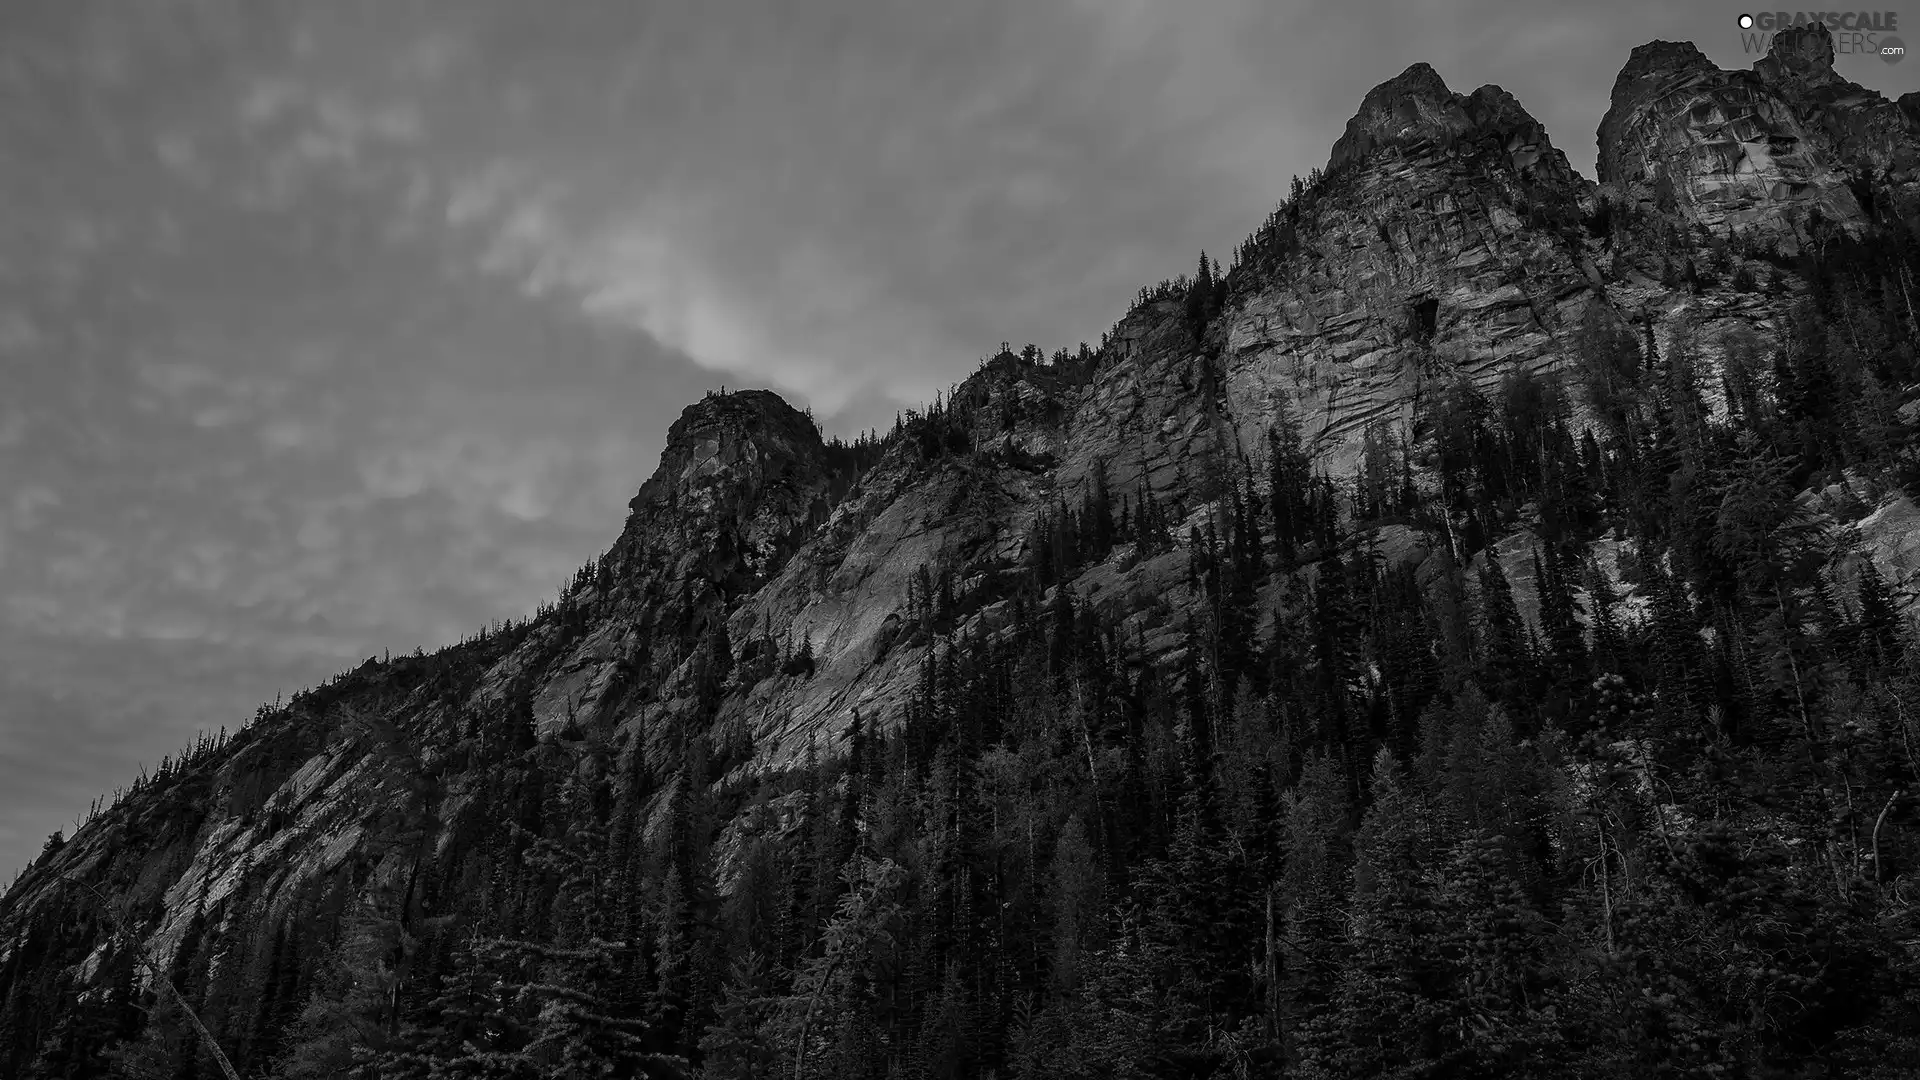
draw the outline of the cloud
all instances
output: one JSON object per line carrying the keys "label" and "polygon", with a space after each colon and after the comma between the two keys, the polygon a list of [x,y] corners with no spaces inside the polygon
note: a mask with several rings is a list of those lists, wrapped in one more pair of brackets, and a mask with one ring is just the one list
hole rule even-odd
{"label": "cloud", "polygon": [[297,82],[288,78],[271,76],[256,80],[247,89],[238,104],[239,117],[247,125],[259,125],[269,123],[295,110],[305,96],[305,89]]}
{"label": "cloud", "polygon": [[[721,209],[695,197],[663,197],[570,224],[564,188],[532,180],[533,168],[501,160],[454,185],[445,213],[449,223],[483,229],[487,238],[479,264],[484,270],[513,277],[530,295],[562,298],[591,316],[639,329],[710,371],[760,375],[830,409],[845,401],[845,377],[863,352],[841,347],[851,332],[885,332],[885,326],[858,327],[849,320],[876,314],[859,303],[874,289],[824,247],[799,245],[780,252],[771,272],[782,289],[780,304],[746,298],[707,258],[697,237],[715,223]],[[846,329],[822,335],[821,322],[840,320]]]}
{"label": "cloud", "polygon": [[279,453],[304,451],[309,452],[322,452],[333,448],[337,444],[331,432],[325,428],[298,417],[279,417],[268,420],[258,428],[260,442],[271,451]]}
{"label": "cloud", "polygon": [[[576,96],[523,52],[483,58],[499,86],[540,85],[526,106],[522,153],[482,155],[448,185],[448,222],[487,234],[482,264],[539,294],[572,300],[590,315],[636,327],[715,373],[772,383],[831,415],[877,403],[869,422],[932,396],[1005,338],[1063,346],[1099,335],[1140,282],[1185,271],[1201,245],[1223,249],[1255,222],[1281,184],[1272,178],[1296,122],[1263,94],[1256,57],[1235,39],[1258,9],[1236,1],[1193,12],[1164,5],[993,5],[964,19],[847,5],[846,34],[831,38],[764,11],[754,33],[707,35],[670,6],[646,35],[589,14],[570,44],[569,63],[604,74]],[[1157,248],[1127,241],[1185,234],[1179,255],[1154,264],[1131,257]],[[1168,188],[1186,184],[1186,217],[1166,214]],[[1194,237],[1192,213],[1209,219]],[[1089,262],[1094,239],[1107,250]]]}
{"label": "cloud", "polygon": [[360,457],[360,477],[367,491],[377,498],[404,500],[432,490],[474,511],[496,513],[524,521],[540,520],[551,513],[555,476],[570,460],[571,448],[558,439],[515,442],[479,438],[467,433],[449,432],[424,443],[390,445]]}

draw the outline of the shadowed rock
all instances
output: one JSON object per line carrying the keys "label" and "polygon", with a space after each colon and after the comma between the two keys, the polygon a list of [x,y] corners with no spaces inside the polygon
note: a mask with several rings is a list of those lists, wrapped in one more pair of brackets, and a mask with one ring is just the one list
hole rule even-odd
{"label": "shadowed rock", "polygon": [[1416,62],[1395,78],[1377,86],[1364,97],[1360,108],[1332,149],[1330,165],[1335,168],[1363,158],[1384,144],[1430,139],[1444,141],[1473,127],[1459,97],[1452,92],[1431,65]]}

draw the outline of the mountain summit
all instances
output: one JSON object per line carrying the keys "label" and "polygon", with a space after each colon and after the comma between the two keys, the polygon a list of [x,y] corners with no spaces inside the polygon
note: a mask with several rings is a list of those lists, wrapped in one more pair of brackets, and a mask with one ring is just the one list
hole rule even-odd
{"label": "mountain summit", "polygon": [[1423,63],[1372,89],[1330,154],[1226,262],[1144,289],[1096,349],[1004,351],[882,438],[840,442],[770,390],[711,394],[680,415],[617,540],[533,615],[434,654],[370,661],[163,765],[27,868],[0,902],[0,1075],[22,1076],[628,1077],[1430,1075],[1845,1075],[1915,1056],[1920,849],[1910,581],[1920,569],[1916,192],[1920,113],[1839,78],[1825,29],[1784,30],[1753,71],[1722,71],[1688,43],[1654,42],[1632,51],[1599,130],[1599,182],[1577,175],[1534,117],[1496,85],[1459,95]]}
{"label": "mountain summit", "polygon": [[1520,135],[1523,142],[1543,154],[1553,153],[1544,130],[1512,96],[1497,86],[1487,85],[1466,96],[1452,92],[1432,66],[1417,62],[1397,77],[1374,88],[1364,98],[1359,111],[1349,122],[1345,133],[1331,150],[1330,169],[1365,158],[1375,150],[1386,145],[1427,142],[1449,143],[1474,131],[1501,136]]}
{"label": "mountain summit", "polygon": [[1834,70],[1834,39],[1822,25],[1810,24],[1776,32],[1769,53],[1749,71],[1722,71],[1687,43],[1657,42],[1636,49],[1614,84],[1610,108],[1599,129],[1599,180],[1681,216],[1721,237],[1752,236],[1797,251],[1810,213],[1855,229],[1871,217],[1861,198],[1874,184],[1911,199],[1920,149],[1920,95],[1908,95],[1897,104],[1840,77]]}

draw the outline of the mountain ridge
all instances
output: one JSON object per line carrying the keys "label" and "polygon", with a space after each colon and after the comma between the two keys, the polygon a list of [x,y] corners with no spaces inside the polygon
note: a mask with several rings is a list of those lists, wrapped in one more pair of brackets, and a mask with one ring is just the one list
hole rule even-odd
{"label": "mountain ridge", "polygon": [[[953,650],[1014,644],[1045,611],[1136,680],[1173,679],[1198,664],[1194,623],[1209,618],[1201,553],[1265,521],[1244,635],[1265,642],[1288,634],[1287,614],[1345,547],[1367,548],[1437,606],[1461,563],[1477,571],[1453,603],[1486,604],[1488,574],[1515,581],[1521,631],[1545,639],[1558,624],[1538,538],[1556,529],[1544,497],[1476,500],[1448,488],[1443,404],[1471,393],[1503,403],[1552,379],[1593,381],[1596,366],[1686,355],[1699,364],[1706,422],[1744,407],[1736,379],[1748,341],[1788,334],[1814,285],[1794,261],[1827,237],[1913,219],[1920,153],[1920,96],[1877,102],[1833,73],[1831,37],[1817,27],[1782,32],[1752,72],[1724,72],[1687,44],[1656,42],[1632,51],[1599,129],[1599,182],[1580,177],[1521,103],[1495,85],[1459,95],[1422,63],[1370,90],[1318,174],[1295,190],[1228,267],[1147,290],[1093,351],[998,355],[876,444],[829,444],[811,419],[769,389],[711,395],[681,412],[616,541],[535,618],[435,655],[370,664],[303,695],[119,803],[28,868],[0,902],[0,968],[14,1004],[90,992],[117,946],[64,881],[85,881],[122,901],[155,970],[175,971],[213,937],[266,957],[289,920],[362,902],[409,910],[424,865],[450,882],[469,881],[486,835],[539,817],[492,788],[503,768],[596,778],[652,838],[677,829],[702,785],[732,791],[908,730]],[[1623,611],[1665,603],[1613,532],[1589,545],[1609,561],[1578,595],[1617,591]],[[1911,500],[1881,491],[1863,543],[1883,563],[1907,558],[1916,540]],[[719,891],[737,888],[760,810],[743,809],[710,827]],[[1606,401],[1584,392],[1543,438],[1612,430]],[[1843,473],[1810,498],[1823,511],[1872,488]],[[1086,769],[1096,778],[1125,757],[1084,730]],[[1256,477],[1298,497],[1258,506]],[[21,1068],[42,1040],[20,1035],[8,1059]],[[1281,572],[1296,543],[1322,561]],[[1408,508],[1428,498],[1447,508],[1422,523]],[[1592,614],[1573,633],[1602,633]]]}

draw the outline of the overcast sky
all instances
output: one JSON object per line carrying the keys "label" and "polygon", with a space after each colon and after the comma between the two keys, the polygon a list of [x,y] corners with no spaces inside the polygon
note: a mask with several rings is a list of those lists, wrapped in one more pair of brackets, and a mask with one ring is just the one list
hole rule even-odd
{"label": "overcast sky", "polygon": [[[0,882],[88,803],[204,729],[241,725],[256,706],[381,651],[445,644],[493,619],[525,613],[613,539],[677,412],[709,386],[769,386],[812,408],[831,433],[877,425],[962,378],[1003,339],[1052,349],[1098,338],[1140,285],[1188,270],[1202,247],[1226,255],[1327,151],[1367,88],[1424,59],[1461,92],[1492,81],[1514,92],[1585,172],[1613,76],[1634,45],[1659,37],[1694,39],[1723,66],[1745,66],[1732,5],[1604,4],[1071,0],[769,0],[549,0],[333,3],[5,0],[0,14]],[[1841,73],[1891,95],[1915,89],[1920,66],[1845,56]]]}

